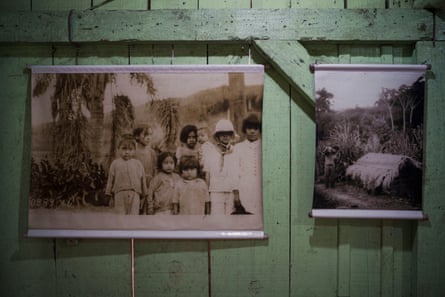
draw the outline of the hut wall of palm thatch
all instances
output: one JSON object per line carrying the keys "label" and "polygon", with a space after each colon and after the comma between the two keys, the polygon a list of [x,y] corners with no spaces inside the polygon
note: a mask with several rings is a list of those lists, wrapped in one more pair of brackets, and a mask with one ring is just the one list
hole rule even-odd
{"label": "hut wall of palm thatch", "polygon": [[404,155],[397,155],[381,153],[368,153],[360,158],[352,165],[346,169],[346,177],[351,180],[354,181],[369,192],[376,194],[382,193],[386,193],[391,195],[420,201],[421,197],[422,177],[422,163]]}

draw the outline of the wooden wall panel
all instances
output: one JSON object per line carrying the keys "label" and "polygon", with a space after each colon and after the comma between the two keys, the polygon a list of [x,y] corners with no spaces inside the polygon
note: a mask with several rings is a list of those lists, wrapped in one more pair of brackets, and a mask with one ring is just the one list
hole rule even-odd
{"label": "wooden wall panel", "polygon": [[[277,75],[272,70],[266,77],[263,104],[263,135],[269,138],[263,138],[263,203],[265,211],[265,231],[274,235],[267,240],[227,241],[211,241],[211,268],[212,296],[269,296],[276,294],[287,296],[288,292],[288,204],[289,168],[287,148],[280,145],[286,142],[289,112],[288,105],[288,96],[274,80]],[[249,45],[229,45],[223,46],[209,45],[209,64],[249,64]],[[261,63],[261,58],[255,53],[251,59],[252,63]],[[280,154],[273,153],[280,147]],[[279,180],[275,176],[280,176]]]}
{"label": "wooden wall panel", "polygon": [[[130,240],[118,240],[106,239],[94,240],[86,239],[74,240],[56,239],[57,244],[54,249],[57,284],[57,296],[86,296],[90,295],[103,296],[122,296],[131,294],[131,285],[130,244]],[[104,47],[97,45],[83,45],[79,46],[55,46],[53,65],[75,65],[128,64],[127,45]]]}
{"label": "wooden wall panel", "polygon": [[252,8],[290,8],[291,6],[291,0],[276,0],[272,1],[268,0],[252,0]]}
{"label": "wooden wall panel", "polygon": [[149,1],[147,0],[130,0],[132,1],[124,0],[115,0],[107,2],[108,1],[100,0],[92,0],[92,8],[113,10],[123,9],[128,10],[147,10]]}
{"label": "wooden wall panel", "polygon": [[[444,105],[445,68],[442,11],[436,13],[436,42],[422,42],[414,49],[412,44],[364,44],[359,41],[355,44],[304,44],[310,56],[319,63],[432,63],[433,69],[428,73],[424,206],[430,221],[420,222],[389,220],[329,220],[311,219],[307,215],[312,203],[313,169],[315,134],[314,113],[273,66],[266,70],[264,97],[263,147],[265,231],[269,234],[269,240],[215,241],[135,240],[136,254],[135,264],[136,296],[309,296],[322,297],[329,296],[434,297],[445,291],[445,263],[443,258],[445,205],[441,196],[445,171],[443,167],[445,138]],[[249,60],[249,43],[233,41],[219,44],[192,43],[134,44],[126,42],[82,44],[78,47],[68,44],[42,45],[0,44],[0,90],[2,106],[0,114],[2,141],[0,148],[1,164],[1,192],[4,193],[1,211],[0,267],[0,296],[131,296],[130,240],[74,240],[25,238],[27,215],[29,124],[29,76],[24,70],[28,64],[64,65],[85,64],[223,64],[268,63],[254,50]],[[314,1],[305,0],[253,1],[176,0],[126,1],[110,1],[99,9],[242,8],[343,8],[345,1],[332,0]],[[31,10],[50,10],[89,9],[92,1],[21,0],[12,4],[0,3],[0,9]],[[411,8],[413,0],[347,0],[347,8]],[[36,30],[34,35],[47,42],[45,30]],[[94,0],[93,5],[101,4],[101,0]]]}
{"label": "wooden wall panel", "polygon": [[352,9],[359,8],[385,8],[385,0],[347,0],[346,3],[346,8]]}
{"label": "wooden wall panel", "polygon": [[[207,241],[177,240],[136,240],[136,258],[135,262],[136,284],[136,296],[175,296],[179,295],[186,296],[208,296],[208,245]],[[130,48],[130,64],[202,64],[206,64],[206,44],[199,45],[135,45]]]}
{"label": "wooden wall panel", "polygon": [[445,238],[444,228],[445,224],[445,203],[443,197],[443,189],[445,177],[445,170],[443,164],[445,157],[445,118],[443,114],[445,107],[445,71],[443,66],[445,62],[445,42],[432,43],[428,42],[420,42],[416,48],[418,62],[430,63],[432,67],[428,74],[427,89],[426,128],[425,142],[426,148],[424,182],[424,209],[430,220],[419,223],[416,236],[417,252],[416,258],[417,272],[417,296],[431,297],[440,294],[437,292],[445,292],[445,259],[442,255]]}
{"label": "wooden wall panel", "polygon": [[19,0],[15,1],[1,1],[0,4],[0,10],[30,10],[31,8],[31,4],[30,0]]}
{"label": "wooden wall panel", "polygon": [[311,0],[291,0],[291,7],[294,8],[344,8],[344,0],[319,0],[315,1]]}
{"label": "wooden wall panel", "polygon": [[[60,10],[83,9],[89,9],[91,6],[91,0],[73,0],[65,1],[43,0],[27,0],[28,2],[32,4],[32,10],[35,11],[46,11],[53,10],[55,11]],[[11,1],[9,2],[13,2],[15,1]]]}
{"label": "wooden wall panel", "polygon": [[214,8],[251,8],[251,0],[221,0],[217,1],[213,0],[199,0],[199,8],[201,9]]}
{"label": "wooden wall panel", "polygon": [[414,0],[390,0],[388,6],[388,8],[412,8]]}
{"label": "wooden wall panel", "polygon": [[[291,239],[291,288],[292,296],[337,296],[337,284],[338,274],[337,255],[338,233],[337,220],[315,219],[309,218],[308,214],[312,207],[312,201],[315,153],[315,113],[313,108],[308,109],[297,93],[292,90],[291,113],[291,166],[292,170],[291,181],[291,227],[290,231]],[[321,46],[308,46],[307,51],[312,57],[311,63],[332,63],[337,61],[337,46],[332,44]],[[301,75],[311,75],[308,68],[302,70]],[[323,286],[316,285],[323,279]]]}
{"label": "wooden wall panel", "polygon": [[52,239],[40,239],[26,238],[27,226],[27,215],[29,186],[30,146],[30,90],[28,65],[51,63],[51,53],[49,45],[31,46],[0,45],[0,131],[1,135],[0,156],[0,190],[2,194],[0,212],[1,221],[0,228],[0,296],[56,296],[57,279],[55,272],[54,257],[52,252],[54,244]]}
{"label": "wooden wall panel", "polygon": [[198,9],[199,7],[199,0],[151,0],[150,3],[150,9]]}

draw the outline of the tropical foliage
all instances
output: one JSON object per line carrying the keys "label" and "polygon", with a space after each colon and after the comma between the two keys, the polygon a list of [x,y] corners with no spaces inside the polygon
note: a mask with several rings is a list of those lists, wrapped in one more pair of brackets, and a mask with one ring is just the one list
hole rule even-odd
{"label": "tropical foliage", "polygon": [[[104,106],[105,92],[108,85],[116,83],[116,73],[57,73],[55,74],[36,74],[32,92],[33,97],[43,96],[47,92],[51,92],[50,98],[52,122],[50,128],[52,139],[50,154],[39,160],[33,160],[32,166],[31,189],[31,205],[39,205],[49,207],[55,207],[63,204],[70,205],[84,203],[86,198],[95,195],[93,201],[97,201],[99,195],[104,186],[105,172],[102,163],[109,160],[103,160]],[[109,156],[114,157],[117,141],[121,134],[130,132],[134,124],[134,109],[129,97],[125,95],[118,95],[113,98],[112,125],[112,142]],[[146,87],[147,98],[153,99],[156,93],[151,77],[144,73],[129,73],[130,81]]]}
{"label": "tropical foliage", "polygon": [[[339,147],[336,170],[337,176],[344,177],[345,169],[366,153],[383,153],[403,155],[409,157],[418,162],[422,162],[423,148],[423,122],[424,80],[422,76],[410,86],[402,85],[396,89],[383,88],[373,107],[362,108],[358,107],[340,111],[332,111],[331,106],[331,100],[336,96],[325,89],[316,91],[317,129],[317,155],[316,172],[318,176],[323,175],[323,150],[327,145]],[[341,98],[334,98],[340,101]]]}

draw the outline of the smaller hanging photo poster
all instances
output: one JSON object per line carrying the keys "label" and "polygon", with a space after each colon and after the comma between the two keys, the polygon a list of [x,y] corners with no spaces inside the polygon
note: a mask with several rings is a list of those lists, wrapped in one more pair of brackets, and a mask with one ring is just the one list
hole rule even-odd
{"label": "smaller hanging photo poster", "polygon": [[425,73],[428,65],[413,65],[315,64],[313,67],[315,79],[316,139],[315,172],[312,217],[355,218],[424,219],[422,208],[422,189],[424,154],[424,127]]}

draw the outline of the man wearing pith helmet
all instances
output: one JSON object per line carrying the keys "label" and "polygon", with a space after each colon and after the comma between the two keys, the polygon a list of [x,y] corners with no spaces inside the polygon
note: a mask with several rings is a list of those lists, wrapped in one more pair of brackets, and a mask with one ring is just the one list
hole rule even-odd
{"label": "man wearing pith helmet", "polygon": [[206,172],[206,180],[209,186],[211,211],[209,212],[213,215],[230,215],[234,210],[235,203],[239,203],[238,178],[238,168],[237,159],[233,151],[233,141],[236,134],[233,125],[230,120],[222,119],[216,123],[213,136],[215,143],[212,149],[208,150],[207,154],[204,158],[203,170]]}

